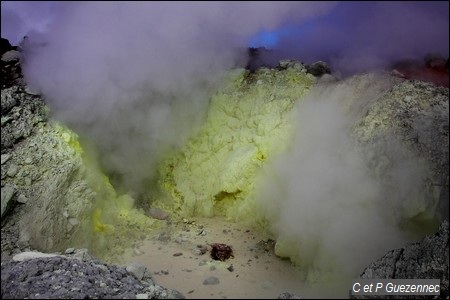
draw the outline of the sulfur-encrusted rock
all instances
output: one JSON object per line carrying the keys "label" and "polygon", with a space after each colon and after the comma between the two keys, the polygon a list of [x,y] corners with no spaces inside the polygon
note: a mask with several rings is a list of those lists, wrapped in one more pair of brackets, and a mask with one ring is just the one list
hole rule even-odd
{"label": "sulfur-encrusted rock", "polygon": [[[358,120],[353,129],[356,138],[364,150],[365,157],[370,168],[374,170],[376,175],[391,192],[392,197],[403,197],[402,207],[397,209],[404,211],[411,218],[418,216],[429,219],[437,215],[442,219],[448,218],[448,194],[449,154],[448,145],[449,99],[448,88],[441,87],[428,83],[418,81],[400,80],[393,83],[391,87],[374,99],[373,104],[368,105],[365,114]],[[411,179],[409,193],[404,195],[395,194],[399,191],[397,183],[407,179]],[[414,169],[416,179],[411,178]]]}
{"label": "sulfur-encrusted rock", "polygon": [[[2,260],[14,254],[16,250],[12,245],[16,244],[44,251],[61,251],[71,245],[88,246],[93,253],[101,256],[109,242],[121,244],[109,247],[117,250],[127,244],[124,239],[134,239],[152,226],[154,222],[133,208],[133,199],[125,195],[117,195],[107,178],[83,150],[80,144],[78,135],[51,117],[51,113],[43,98],[34,92],[30,93],[22,81],[4,81],[1,93],[1,147],[2,161],[1,165],[2,195]],[[17,59],[2,61],[2,73],[10,77],[21,78],[20,68],[10,68],[10,63],[20,63]],[[6,213],[15,194],[19,203],[26,203],[12,217]],[[18,243],[19,237],[26,237],[26,243]],[[105,234],[117,236],[105,239]],[[129,228],[130,222],[136,224]]]}
{"label": "sulfur-encrusted rock", "polygon": [[315,79],[312,75],[306,74],[306,70],[302,64],[295,61],[288,60],[280,62],[279,68],[275,69],[262,68],[253,73],[243,70],[235,70],[229,74],[228,84],[213,96],[206,120],[200,132],[189,141],[176,153],[165,160],[160,169],[160,185],[171,193],[172,200],[162,197],[158,204],[163,207],[172,201],[175,208],[167,208],[175,211],[180,207],[182,216],[211,216],[219,214],[235,220],[250,220],[248,216],[256,213],[251,197],[253,193],[255,180],[264,162],[284,150],[289,143],[289,139],[292,132],[290,112],[296,101],[308,92]]}

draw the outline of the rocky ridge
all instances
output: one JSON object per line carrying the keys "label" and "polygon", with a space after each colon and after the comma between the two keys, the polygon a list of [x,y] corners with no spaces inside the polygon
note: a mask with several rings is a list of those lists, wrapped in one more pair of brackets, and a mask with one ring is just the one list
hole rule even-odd
{"label": "rocky ridge", "polygon": [[[86,166],[81,155],[82,150],[78,142],[78,136],[61,124],[51,119],[49,110],[42,98],[30,90],[25,86],[20,69],[20,53],[2,38],[1,145],[1,215],[2,219],[1,236],[1,297],[7,299],[47,298],[64,299],[93,298],[137,298],[146,299],[151,298],[166,299],[185,298],[182,294],[174,290],[170,290],[155,284],[145,267],[133,265],[123,268],[101,262],[95,259],[84,249],[66,249],[66,255],[40,253],[35,250],[40,249],[49,252],[71,242],[81,229],[82,218],[95,202],[96,193],[100,192],[114,199],[116,193],[104,182],[93,182],[89,180],[93,170]],[[96,226],[102,226],[99,219]],[[91,224],[86,218],[84,222]]]}
{"label": "rocky ridge", "polygon": [[183,295],[175,290],[166,289],[155,284],[148,269],[142,265],[133,264],[125,268],[107,264],[92,258],[85,249],[67,249],[66,255],[47,255],[37,252],[24,252],[13,257],[13,260],[1,264],[1,295],[3,299],[184,299]]}

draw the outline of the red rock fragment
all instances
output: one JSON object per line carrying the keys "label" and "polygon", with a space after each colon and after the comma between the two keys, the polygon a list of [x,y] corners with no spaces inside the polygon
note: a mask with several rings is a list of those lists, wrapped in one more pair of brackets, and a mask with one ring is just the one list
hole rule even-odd
{"label": "red rock fragment", "polygon": [[211,250],[211,258],[213,258],[215,260],[225,261],[231,257],[234,257],[233,252],[231,246],[225,244],[219,243],[213,243],[215,244],[211,244],[212,249]]}

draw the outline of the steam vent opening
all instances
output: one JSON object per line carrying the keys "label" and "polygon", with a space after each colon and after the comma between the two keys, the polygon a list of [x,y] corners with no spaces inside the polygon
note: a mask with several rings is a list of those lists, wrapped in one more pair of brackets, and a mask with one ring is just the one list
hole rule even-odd
{"label": "steam vent opening", "polygon": [[[78,4],[47,6],[42,2],[37,12],[53,11],[62,13],[48,22],[52,28],[37,28],[16,42],[1,39],[1,131],[2,298],[78,298],[299,298],[347,298],[354,278],[416,278],[441,279],[441,295],[448,296],[448,135],[448,29],[443,55],[413,47],[405,54],[389,49],[346,54],[340,49],[318,50],[308,22],[323,18],[336,9],[341,15],[357,9],[344,4],[260,4],[260,15],[248,21],[253,5],[240,3],[241,12],[225,4],[212,3],[196,8],[188,1],[175,7],[145,3],[127,7]],[[45,292],[32,282],[46,282],[48,273],[40,268],[47,265],[58,283],[61,274],[70,279],[71,287],[48,284]],[[300,30],[289,26],[280,31],[263,31],[292,15],[302,16]],[[417,21],[423,18],[424,3],[406,5]],[[300,49],[286,38],[292,33],[307,39]],[[373,10],[374,17],[387,15],[382,5],[365,4]],[[11,31],[3,31],[3,18],[14,5],[2,3],[2,36]],[[324,34],[333,18],[316,27],[318,36]],[[34,276],[32,280],[13,280],[20,267],[21,277]],[[224,11],[238,23],[230,26],[228,18],[219,17]],[[250,31],[259,33],[245,46]],[[374,41],[384,41],[374,32]],[[260,46],[262,40],[275,46]],[[355,49],[363,47],[357,39]]]}

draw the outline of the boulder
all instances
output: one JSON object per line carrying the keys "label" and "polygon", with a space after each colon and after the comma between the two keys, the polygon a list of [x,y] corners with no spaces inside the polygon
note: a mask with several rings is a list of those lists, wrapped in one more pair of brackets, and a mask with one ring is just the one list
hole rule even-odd
{"label": "boulder", "polygon": [[[448,299],[449,295],[449,225],[448,221],[444,221],[440,226],[438,232],[433,235],[428,235],[419,242],[409,244],[402,248],[390,251],[382,257],[368,266],[359,277],[363,279],[441,279],[440,299]],[[359,296],[356,298],[373,298],[376,296]],[[381,296],[377,298],[384,298],[387,296]]]}
{"label": "boulder", "polygon": [[15,192],[15,188],[14,187],[10,185],[6,185],[6,186],[1,188],[1,218],[3,219],[5,213],[10,205],[10,202],[13,197]]}
{"label": "boulder", "polygon": [[325,74],[330,74],[331,72],[331,71],[329,67],[325,62],[321,61],[318,61],[314,63],[306,66],[307,72],[317,77],[319,77]]}
{"label": "boulder", "polygon": [[[22,79],[21,69],[19,59],[20,61],[20,53],[16,46],[12,46],[7,39],[1,38],[0,47],[0,53],[1,61],[0,59],[1,71],[1,75],[0,80],[2,89],[10,87],[16,84],[21,84],[23,80]],[[3,103],[2,105],[2,111],[3,109]]]}
{"label": "boulder", "polygon": [[12,260],[15,261],[20,262],[32,259],[41,258],[48,258],[52,257],[59,256],[58,254],[51,254],[39,252],[35,252],[29,251],[27,252],[22,252],[13,256]]}
{"label": "boulder", "polygon": [[8,40],[4,38],[0,38],[0,55],[2,55],[6,52],[11,50],[15,50],[15,46],[14,48],[10,43],[9,40]]}

